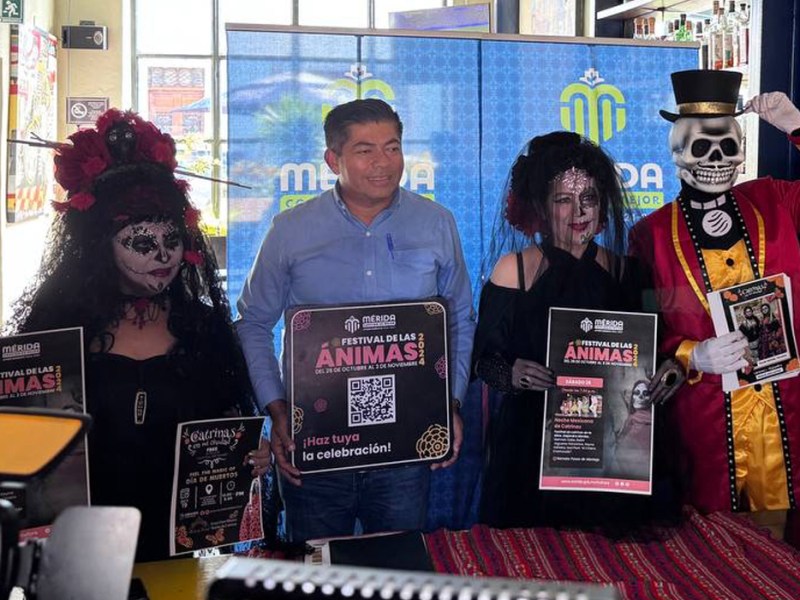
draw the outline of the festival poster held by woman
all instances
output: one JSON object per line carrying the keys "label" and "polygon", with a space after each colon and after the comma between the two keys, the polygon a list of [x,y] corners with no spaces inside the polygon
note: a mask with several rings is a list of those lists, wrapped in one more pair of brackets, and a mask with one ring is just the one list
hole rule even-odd
{"label": "festival poster held by woman", "polygon": [[[654,515],[653,501],[646,497],[624,497],[594,492],[559,492],[538,490],[542,442],[544,391],[555,384],[554,374],[545,366],[549,307],[634,311],[642,307],[635,267],[621,257],[625,256],[626,227],[632,220],[625,192],[611,158],[594,143],[571,132],[555,132],[532,138],[513,164],[504,193],[488,264],[500,257],[482,291],[473,359],[473,373],[504,395],[490,426],[480,513],[481,522],[500,527],[547,525],[625,525]],[[674,363],[663,363],[648,386],[653,402],[664,402],[683,381]]]}
{"label": "festival poster held by woman", "polygon": [[[99,118],[94,128],[81,130],[69,137],[70,143],[56,145],[56,179],[67,192],[67,200],[57,204],[39,272],[16,304],[5,330],[16,333],[80,326],[84,328],[87,410],[94,419],[89,438],[91,504],[136,506],[142,513],[137,560],[152,560],[167,557],[176,426],[179,422],[256,413],[242,352],[231,323],[229,306],[217,273],[217,261],[199,225],[200,213],[188,200],[188,181],[175,178],[176,148],[172,138],[135,114],[112,109]],[[254,449],[250,456],[254,477],[264,474],[270,465],[267,450]]]}

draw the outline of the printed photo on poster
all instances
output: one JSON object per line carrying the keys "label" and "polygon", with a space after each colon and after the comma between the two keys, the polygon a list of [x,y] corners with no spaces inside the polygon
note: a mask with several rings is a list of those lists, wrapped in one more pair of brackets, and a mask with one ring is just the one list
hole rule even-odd
{"label": "printed photo on poster", "polygon": [[172,497],[170,555],[190,553],[200,550],[263,538],[260,479],[252,477],[252,467],[248,462],[248,453],[258,447],[264,422],[264,417],[239,417],[233,418],[187,422],[179,424],[176,437],[176,455]]}
{"label": "printed photo on poster", "polygon": [[540,485],[541,489],[650,494],[652,490],[652,471],[653,409],[649,397],[647,382],[655,371],[656,315],[552,308],[550,314],[548,341],[548,365],[556,374],[556,387],[546,393],[545,414]]}
{"label": "printed photo on poster", "polygon": [[442,300],[430,299],[424,301],[340,306],[298,307],[286,313],[286,339],[289,373],[287,391],[291,405],[293,438],[296,448],[292,457],[293,464],[304,473],[440,461],[449,456],[451,435],[447,350],[446,311]]}
{"label": "printed photo on poster", "polygon": [[[85,414],[83,345],[82,328],[37,332],[0,338],[0,406],[23,408],[61,410]],[[0,490],[0,498],[10,501],[20,512],[23,522],[22,539],[48,537],[50,526],[61,511],[70,506],[89,505],[88,458],[85,440],[81,440],[54,469],[26,483],[24,490]]]}
{"label": "printed photo on poster", "polygon": [[591,378],[558,376],[556,380],[555,396],[556,412],[552,417],[551,444],[548,464],[552,468],[572,468],[577,469],[596,468],[602,465],[604,449],[604,427],[605,421],[602,410],[604,387],[602,378]]}
{"label": "printed photo on poster", "polygon": [[735,373],[723,373],[723,390],[731,391],[752,385],[798,375],[800,371],[791,308],[792,297],[791,282],[786,274],[778,274],[722,290],[715,291],[708,295],[712,317],[717,335],[723,335],[737,330],[745,334],[748,344],[745,356],[749,364]]}

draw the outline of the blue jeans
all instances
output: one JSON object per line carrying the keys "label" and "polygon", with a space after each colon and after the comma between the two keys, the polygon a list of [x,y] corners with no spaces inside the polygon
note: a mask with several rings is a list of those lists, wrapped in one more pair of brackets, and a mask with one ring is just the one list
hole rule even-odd
{"label": "blue jeans", "polygon": [[324,537],[353,535],[356,530],[356,521],[360,523],[363,533],[422,529],[425,524],[430,477],[429,465],[399,467],[370,471],[306,475],[302,477],[302,486],[298,487],[280,478],[281,495],[285,504],[287,533],[290,540],[295,542]]}

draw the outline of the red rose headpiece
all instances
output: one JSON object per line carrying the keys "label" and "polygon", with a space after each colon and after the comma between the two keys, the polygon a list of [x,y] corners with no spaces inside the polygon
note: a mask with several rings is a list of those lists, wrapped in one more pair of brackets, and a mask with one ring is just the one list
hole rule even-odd
{"label": "red rose headpiece", "polygon": [[144,120],[132,111],[123,112],[113,108],[98,118],[94,129],[81,130],[68,137],[72,144],[60,144],[56,149],[55,164],[55,179],[67,191],[69,199],[61,209],[87,210],[95,203],[94,188],[98,180],[111,176],[117,171],[136,164],[151,163],[173,173],[177,167],[175,143],[170,135],[162,132],[152,123]]}
{"label": "red rose headpiece", "polygon": [[[81,130],[68,137],[69,143],[55,145],[55,180],[67,191],[68,200],[54,203],[56,210],[63,213],[74,212],[98,211],[118,227],[134,218],[164,216],[183,220],[190,238],[200,235],[199,224],[200,212],[190,204],[186,195],[189,185],[187,181],[174,178],[177,167],[176,146],[172,137],[133,112],[110,109],[98,118],[94,129]],[[185,258],[194,265],[203,261],[200,253],[193,250],[190,242]]]}

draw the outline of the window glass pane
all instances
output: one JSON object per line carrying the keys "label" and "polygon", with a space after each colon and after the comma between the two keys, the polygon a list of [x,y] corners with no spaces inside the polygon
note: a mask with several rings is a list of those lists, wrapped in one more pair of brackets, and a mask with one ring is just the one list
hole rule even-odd
{"label": "window glass pane", "polygon": [[225,54],[227,46],[225,26],[226,23],[241,23],[292,25],[292,0],[273,0],[258,2],[251,0],[219,0],[219,12],[220,30],[219,34],[220,54]]}
{"label": "window glass pane", "polygon": [[300,0],[299,7],[299,24],[306,26],[342,27],[353,28],[365,28],[369,26],[368,0],[349,0],[345,2],[334,2],[330,0]]}
{"label": "window glass pane", "polygon": [[394,12],[409,11],[433,8],[441,8],[445,3],[441,0],[375,0],[375,28],[389,28],[389,13]]}
{"label": "window glass pane", "polygon": [[[219,235],[227,235],[228,211],[228,190],[229,186],[225,184],[219,184],[219,205],[217,208],[217,224]],[[245,185],[253,186],[255,182],[250,179],[246,180],[237,178],[235,175],[229,177],[227,166],[227,143],[223,142],[219,144],[219,178],[225,180],[229,179],[237,183]]]}
{"label": "window glass pane", "polygon": [[[210,110],[211,76],[211,59],[183,59],[149,58],[138,60],[139,79],[138,84],[138,110],[142,117],[152,121],[163,131],[170,133],[176,141],[178,162],[181,169],[208,175],[212,175],[212,141],[213,133],[212,114]],[[194,178],[189,178],[192,188],[191,197],[196,206],[202,210],[205,221],[212,221],[214,217],[212,206],[212,182]]]}
{"label": "window glass pane", "polygon": [[211,59],[188,59],[148,58],[138,60],[138,110],[142,116],[153,121],[163,130],[168,132],[177,139],[189,134],[212,137],[212,127],[209,98],[211,91]]}
{"label": "window glass pane", "polygon": [[141,54],[179,54],[184,55],[197,54],[210,55],[212,47],[212,0],[135,0],[136,28],[136,53]]}

